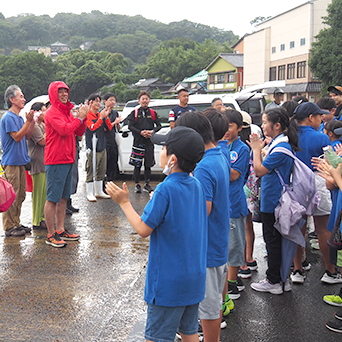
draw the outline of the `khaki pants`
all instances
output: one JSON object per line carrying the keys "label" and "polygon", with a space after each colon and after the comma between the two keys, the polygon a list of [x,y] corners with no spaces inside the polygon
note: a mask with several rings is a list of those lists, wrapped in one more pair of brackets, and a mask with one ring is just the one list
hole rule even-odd
{"label": "khaki pants", "polygon": [[[103,181],[105,177],[107,165],[107,158],[106,149],[104,149],[104,150],[100,152],[96,152],[96,164],[95,177],[95,181]],[[86,182],[93,182],[93,151],[91,151],[90,154],[87,154],[87,160],[86,169],[87,173]]]}
{"label": "khaki pants", "polygon": [[21,166],[5,165],[3,168],[7,177],[8,181],[11,183],[16,194],[16,198],[9,209],[6,212],[2,213],[3,228],[6,232],[11,229],[20,225],[20,217],[22,204],[25,199],[26,195],[26,179],[25,166]]}

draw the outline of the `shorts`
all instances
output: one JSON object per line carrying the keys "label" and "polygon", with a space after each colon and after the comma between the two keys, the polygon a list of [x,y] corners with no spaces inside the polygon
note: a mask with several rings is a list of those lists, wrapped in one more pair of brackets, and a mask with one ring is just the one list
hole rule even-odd
{"label": "shorts", "polygon": [[245,224],[246,222],[246,217],[240,215],[240,218],[230,218],[229,246],[228,261],[228,265],[234,267],[239,267],[244,265],[245,257],[246,232]]}
{"label": "shorts", "polygon": [[73,164],[59,164],[55,165],[45,165],[46,174],[47,182],[47,200],[54,203],[59,203],[62,198],[70,199],[72,184],[72,180]]}
{"label": "shorts", "polygon": [[205,297],[199,305],[199,318],[207,320],[214,320],[220,318],[220,313],[222,309],[222,295],[227,275],[228,269],[227,262],[224,265],[216,267],[211,267],[207,268]]}
{"label": "shorts", "polygon": [[148,304],[147,317],[145,332],[145,339],[158,342],[160,341],[173,342],[177,331],[185,335],[193,335],[198,333],[198,304],[176,307],[169,307],[159,306],[152,304]]}
{"label": "shorts", "polygon": [[[155,165],[154,150],[154,144],[150,143],[146,143],[143,147],[145,149],[144,162],[144,167],[150,168],[151,167]],[[141,145],[133,143],[134,146],[141,146]]]}
{"label": "shorts", "polygon": [[332,203],[330,191],[326,188],[326,182],[324,178],[320,176],[319,176],[318,172],[314,172],[315,176],[315,180],[316,188],[319,193],[321,197],[321,200],[313,216],[321,216],[330,215],[332,207]]}

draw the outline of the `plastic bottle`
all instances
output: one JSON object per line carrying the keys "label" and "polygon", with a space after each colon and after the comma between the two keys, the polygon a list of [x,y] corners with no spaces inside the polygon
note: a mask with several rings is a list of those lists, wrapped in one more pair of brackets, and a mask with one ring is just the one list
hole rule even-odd
{"label": "plastic bottle", "polygon": [[330,145],[323,148],[323,149],[325,157],[334,168],[337,168],[338,164],[341,163],[342,163],[342,158],[338,156],[334,150],[333,149]]}

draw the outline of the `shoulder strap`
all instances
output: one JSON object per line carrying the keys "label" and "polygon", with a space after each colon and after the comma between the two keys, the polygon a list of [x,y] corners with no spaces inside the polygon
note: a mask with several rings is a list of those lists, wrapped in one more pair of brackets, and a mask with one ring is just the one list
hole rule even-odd
{"label": "shoulder strap", "polygon": [[151,116],[153,121],[155,121],[155,112],[151,107],[150,110]]}
{"label": "shoulder strap", "polygon": [[137,121],[138,113],[140,107],[138,108],[137,108],[134,110],[135,114],[135,121]]}
{"label": "shoulder strap", "polygon": [[277,147],[274,147],[270,153],[271,155],[274,152],[280,152],[285,154],[293,158],[294,159],[296,159],[296,157],[293,153],[293,152],[286,148],[278,146],[279,147],[275,146]]}

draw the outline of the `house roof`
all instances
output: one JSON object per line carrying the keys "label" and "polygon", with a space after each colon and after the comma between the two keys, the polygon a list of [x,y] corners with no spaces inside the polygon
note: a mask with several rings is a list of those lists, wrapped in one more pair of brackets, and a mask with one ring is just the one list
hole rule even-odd
{"label": "house roof", "polygon": [[54,43],[49,46],[66,46],[66,47],[69,45],[60,42],[58,41]]}
{"label": "house roof", "polygon": [[244,39],[247,34],[245,34],[235,42],[231,47],[234,49],[240,42],[244,40]]}
{"label": "house roof", "polygon": [[207,70],[220,58],[222,58],[226,61],[231,64],[235,67],[243,67],[244,56],[243,54],[229,53],[220,53],[209,65],[205,70]]}
{"label": "house roof", "polygon": [[207,80],[208,74],[208,72],[204,69],[194,75],[186,78],[183,81],[183,82],[188,83],[202,82]]}

